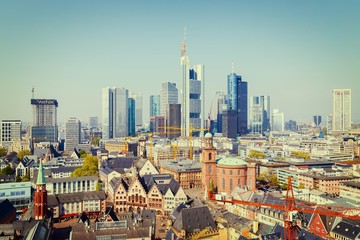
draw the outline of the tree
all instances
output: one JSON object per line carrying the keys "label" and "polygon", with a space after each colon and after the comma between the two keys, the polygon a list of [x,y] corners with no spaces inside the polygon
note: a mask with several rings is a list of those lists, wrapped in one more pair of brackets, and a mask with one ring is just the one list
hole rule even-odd
{"label": "tree", "polygon": [[79,152],[80,158],[85,158],[87,155],[85,151],[86,150],[80,150]]}
{"label": "tree", "polygon": [[300,183],[298,188],[300,189],[304,189],[305,187],[304,183]]}
{"label": "tree", "polygon": [[13,175],[15,171],[15,170],[10,167],[10,165],[7,166],[0,171],[0,176],[4,176]]}
{"label": "tree", "polygon": [[271,175],[269,180],[270,186],[277,186],[279,184],[278,179],[276,175]]}
{"label": "tree", "polygon": [[17,182],[21,182],[22,180],[20,176],[18,175],[16,175],[15,181]]}
{"label": "tree", "polygon": [[21,150],[17,155],[17,156],[19,160],[23,160],[23,158],[27,155],[31,155],[31,152],[28,150]]}
{"label": "tree", "polygon": [[306,159],[310,159],[310,155],[308,153],[300,151],[292,151],[291,154],[293,157],[301,158]]}
{"label": "tree", "polygon": [[287,190],[288,186],[288,184],[287,183],[283,183],[281,186],[282,190]]}
{"label": "tree", "polygon": [[21,180],[23,182],[29,182],[30,180],[30,176],[31,175],[27,174],[23,176]]}
{"label": "tree", "polygon": [[99,182],[97,182],[96,187],[96,191],[101,191],[101,186]]}
{"label": "tree", "polygon": [[84,162],[82,166],[75,169],[73,173],[72,171],[71,177],[90,176],[97,175],[98,171],[98,158],[90,154],[85,157]]}
{"label": "tree", "polygon": [[252,151],[251,149],[248,155],[248,157],[253,158],[258,158],[262,159],[266,157],[266,154],[262,152],[255,150],[252,149]]}
{"label": "tree", "polygon": [[6,156],[7,154],[7,149],[1,146],[0,147],[0,157]]}
{"label": "tree", "polygon": [[99,146],[100,138],[95,138],[92,143],[94,144],[92,145]]}
{"label": "tree", "polygon": [[214,191],[215,188],[214,185],[212,178],[210,178],[210,189],[213,193]]}

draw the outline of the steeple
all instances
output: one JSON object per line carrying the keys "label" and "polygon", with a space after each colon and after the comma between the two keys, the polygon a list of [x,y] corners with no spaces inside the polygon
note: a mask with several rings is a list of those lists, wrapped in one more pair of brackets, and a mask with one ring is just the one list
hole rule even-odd
{"label": "steeple", "polygon": [[40,160],[39,168],[38,172],[36,185],[44,185],[46,184],[44,175],[44,171],[43,167],[42,160]]}

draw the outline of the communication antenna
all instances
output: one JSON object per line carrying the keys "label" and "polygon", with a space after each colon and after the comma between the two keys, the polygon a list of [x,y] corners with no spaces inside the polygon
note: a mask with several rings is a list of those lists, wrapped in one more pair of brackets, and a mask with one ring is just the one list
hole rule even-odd
{"label": "communication antenna", "polygon": [[34,99],[35,88],[33,86],[32,89],[32,99]]}

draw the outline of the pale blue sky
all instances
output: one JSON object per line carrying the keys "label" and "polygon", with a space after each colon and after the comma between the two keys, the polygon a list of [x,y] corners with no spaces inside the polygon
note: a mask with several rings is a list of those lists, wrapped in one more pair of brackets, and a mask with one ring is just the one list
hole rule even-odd
{"label": "pale blue sky", "polygon": [[226,91],[226,76],[231,70],[231,63],[235,62],[235,72],[248,82],[249,95],[270,95],[272,107],[284,111],[286,120],[311,120],[312,115],[319,114],[324,116],[331,113],[331,92],[333,88],[352,88],[353,120],[360,120],[360,111],[356,104],[360,101],[360,1],[323,1],[171,1],[28,1],[0,1],[0,119],[12,119],[31,120],[31,87],[35,86],[37,98],[54,98],[59,100],[58,120],[63,121],[73,116],[87,122],[89,116],[101,116],[101,88],[108,86],[124,87],[143,94],[144,115],[148,116],[149,95],[159,93],[161,83],[165,81],[180,83],[180,46],[183,39],[183,30],[186,25],[188,53],[191,64],[204,64],[206,72],[206,112],[209,112],[211,100],[217,90]]}

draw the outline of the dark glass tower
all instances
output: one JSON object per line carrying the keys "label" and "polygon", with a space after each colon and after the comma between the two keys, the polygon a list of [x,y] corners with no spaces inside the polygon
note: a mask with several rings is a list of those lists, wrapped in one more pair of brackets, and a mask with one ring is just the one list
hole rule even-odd
{"label": "dark glass tower", "polygon": [[236,110],[237,119],[236,134],[241,135],[247,133],[248,109],[248,91],[247,82],[242,81],[242,77],[233,72],[227,76],[228,84],[228,93],[227,91],[228,99],[228,110]]}
{"label": "dark glass tower", "polygon": [[128,101],[128,130],[129,136],[135,136],[135,99],[131,98],[129,98]]}

